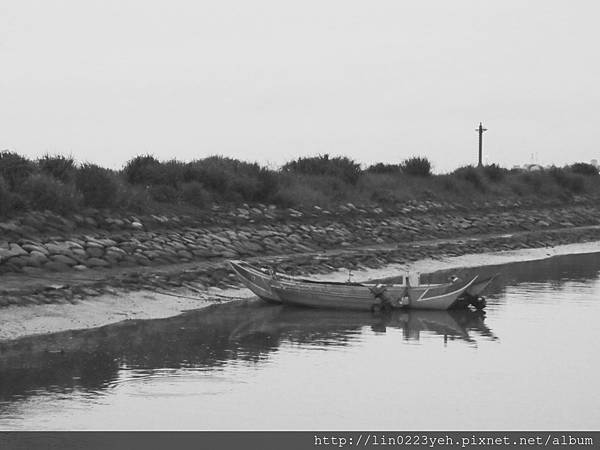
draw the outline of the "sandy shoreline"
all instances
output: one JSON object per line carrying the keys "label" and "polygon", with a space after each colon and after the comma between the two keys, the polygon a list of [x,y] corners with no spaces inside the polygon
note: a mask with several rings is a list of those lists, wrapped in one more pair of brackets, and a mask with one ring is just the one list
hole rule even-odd
{"label": "sandy shoreline", "polygon": [[[69,330],[94,328],[126,320],[167,318],[178,315],[189,310],[201,309],[220,301],[231,301],[242,298],[252,298],[253,294],[248,289],[234,289],[224,290],[212,288],[205,294],[182,290],[171,293],[160,293],[148,291],[129,292],[115,295],[107,294],[84,300],[76,304],[55,304],[33,305],[25,307],[13,305],[2,309],[0,317],[0,341],[12,340],[31,335],[45,334]],[[392,264],[378,269],[368,269],[353,271],[353,280],[363,280],[389,277],[405,271],[414,271],[422,273],[429,273],[441,270],[476,267],[546,259],[554,256],[600,252],[600,241],[561,245],[550,247],[482,253],[434,259],[426,258],[407,265]],[[341,270],[329,274],[315,276],[316,279],[326,279],[344,280],[348,278],[348,271]]]}

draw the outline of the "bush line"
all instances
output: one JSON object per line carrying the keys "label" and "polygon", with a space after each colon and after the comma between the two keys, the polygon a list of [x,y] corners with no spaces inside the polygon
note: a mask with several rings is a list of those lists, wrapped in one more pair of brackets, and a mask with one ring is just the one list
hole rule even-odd
{"label": "bush line", "polygon": [[151,155],[141,155],[132,159],[119,171],[107,169],[91,163],[78,163],[72,156],[46,155],[33,161],[12,151],[2,151],[0,155],[0,215],[5,217],[32,210],[48,210],[62,214],[79,212],[86,207],[126,210],[141,213],[174,208],[205,209],[217,204],[265,203],[285,207],[319,206],[326,207],[345,202],[380,205],[402,203],[410,200],[465,201],[493,199],[518,200],[527,197],[555,198],[564,201],[581,194],[600,194],[600,186],[597,168],[585,162],[535,171],[509,170],[494,164],[479,168],[471,166],[462,167],[448,174],[433,175],[430,161],[424,157],[414,156],[396,164],[377,163],[364,169],[356,162],[346,157],[331,157],[327,154],[311,157],[302,157],[287,163],[278,170],[222,156],[213,156],[188,162],[175,160],[161,161]]}

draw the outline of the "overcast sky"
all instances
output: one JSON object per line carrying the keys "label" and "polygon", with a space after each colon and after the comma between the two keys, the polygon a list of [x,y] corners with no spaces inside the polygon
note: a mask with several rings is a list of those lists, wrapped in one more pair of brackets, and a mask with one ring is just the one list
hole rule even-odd
{"label": "overcast sky", "polygon": [[119,169],[128,158],[141,153],[187,160],[218,154],[277,166],[295,157],[323,153],[348,156],[362,163],[397,162],[412,155],[428,156],[438,171],[446,171],[477,160],[477,126],[480,120],[490,130],[484,134],[485,160],[510,166],[531,161],[531,154],[542,164],[599,160],[600,91],[599,18],[600,3],[593,1],[480,1],[232,0],[202,1],[158,0],[0,0],[0,147],[35,157],[48,152],[70,154],[79,159]]}

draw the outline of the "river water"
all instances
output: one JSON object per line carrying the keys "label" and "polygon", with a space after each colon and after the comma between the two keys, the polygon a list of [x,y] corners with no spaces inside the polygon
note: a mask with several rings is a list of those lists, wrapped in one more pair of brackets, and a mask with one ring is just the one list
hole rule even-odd
{"label": "river water", "polygon": [[169,319],[147,321],[130,321],[97,329],[57,333],[0,344],[0,429],[52,430],[115,429],[237,430],[392,429],[396,430],[425,429],[596,429],[600,421],[600,254],[559,257],[543,261],[488,268],[501,274],[491,289],[485,314],[470,312],[400,312],[387,316],[299,309],[265,305],[258,301],[218,305]]}

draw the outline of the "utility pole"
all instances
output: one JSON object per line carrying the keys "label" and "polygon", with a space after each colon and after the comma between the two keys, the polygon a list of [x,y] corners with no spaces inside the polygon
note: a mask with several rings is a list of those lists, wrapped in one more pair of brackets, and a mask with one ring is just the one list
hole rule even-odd
{"label": "utility pole", "polygon": [[482,140],[483,132],[488,130],[485,128],[483,128],[481,121],[479,125],[479,127],[475,129],[479,134],[479,144],[478,163],[478,167],[482,167]]}

